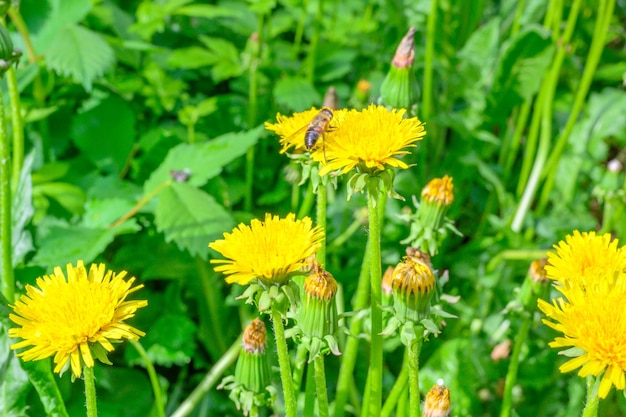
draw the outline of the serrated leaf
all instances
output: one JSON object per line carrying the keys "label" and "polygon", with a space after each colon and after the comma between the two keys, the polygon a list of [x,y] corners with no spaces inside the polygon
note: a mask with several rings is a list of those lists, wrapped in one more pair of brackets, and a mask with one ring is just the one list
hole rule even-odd
{"label": "serrated leaf", "polygon": [[230,214],[207,193],[187,183],[174,183],[159,194],[159,200],[155,215],[155,222],[158,230],[164,233],[167,241],[174,241],[182,250],[187,250],[193,255],[199,255],[206,259],[208,252],[208,244],[213,240],[222,235],[224,231],[231,229],[235,223]]}
{"label": "serrated leaf", "polygon": [[112,241],[117,234],[132,232],[137,231],[138,228],[134,221],[128,221],[115,229],[101,228],[89,228],[82,226],[76,226],[66,227],[54,226],[49,229],[46,235],[39,240],[39,249],[35,255],[31,263],[49,269],[55,266],[63,266],[69,263],[75,264],[79,260],[83,260],[86,265],[91,262],[100,254],[101,254]]}
{"label": "serrated leaf", "polygon": [[201,36],[200,41],[205,45],[207,49],[217,57],[217,60],[213,66],[212,71],[212,77],[215,82],[219,82],[240,75],[243,71],[243,69],[238,49],[233,43],[225,39],[205,36]]}
{"label": "serrated leaf", "polygon": [[513,108],[529,100],[537,92],[544,77],[545,72],[551,63],[555,48],[547,31],[539,27],[533,27],[517,34],[506,47],[498,63],[491,91],[487,99],[488,107],[486,113],[490,115],[493,120],[498,120],[508,116]]}
{"label": "serrated leaf", "polygon": [[78,114],[72,121],[71,130],[72,138],[78,147],[92,163],[102,170],[110,173],[119,174],[124,168],[129,155],[133,147],[135,134],[135,114],[130,108],[126,101],[112,94],[100,102],[95,106]]}
{"label": "serrated leaf", "polygon": [[46,63],[49,68],[60,74],[73,77],[89,91],[94,80],[104,74],[114,64],[114,52],[101,35],[76,24],[70,24],[65,26],[57,33],[46,52]]}
{"label": "serrated leaf", "polygon": [[203,185],[211,178],[221,173],[223,167],[238,157],[244,155],[250,147],[256,144],[264,128],[260,126],[247,132],[225,134],[207,142],[188,144],[181,144],[171,149],[163,162],[153,173],[144,185],[144,192],[146,196],[164,182],[171,179],[170,170],[189,170],[191,174],[188,183],[199,187]]}
{"label": "serrated leaf", "polygon": [[293,111],[302,111],[315,105],[319,106],[322,100],[320,95],[309,82],[302,78],[298,77],[286,77],[279,80],[274,87],[273,94],[276,99],[277,103]]}

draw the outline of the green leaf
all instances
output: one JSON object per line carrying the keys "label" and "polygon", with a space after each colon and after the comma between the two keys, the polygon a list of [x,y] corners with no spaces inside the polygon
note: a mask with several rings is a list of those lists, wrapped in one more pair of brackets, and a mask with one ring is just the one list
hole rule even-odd
{"label": "green leaf", "polygon": [[211,178],[221,173],[223,167],[238,157],[244,155],[250,147],[256,144],[264,128],[260,126],[250,131],[238,133],[228,133],[210,141],[191,144],[181,144],[171,149],[162,164],[152,174],[144,186],[144,192],[146,196],[164,182],[171,179],[170,171],[188,169],[191,173],[189,183],[198,187],[202,186]]}
{"label": "green leaf", "polygon": [[135,114],[130,108],[126,101],[114,95],[110,95],[95,106],[78,114],[72,121],[71,132],[74,141],[79,149],[83,151],[87,158],[103,171],[118,174],[123,170],[134,143],[135,131]]}
{"label": "green leaf", "polygon": [[39,249],[32,260],[32,264],[39,265],[47,269],[57,266],[63,266],[69,263],[74,264],[79,260],[83,260],[85,264],[92,262],[97,256],[101,254],[112,241],[117,234],[137,231],[138,227],[133,221],[129,221],[114,229],[102,228],[89,228],[82,226],[70,226],[66,227],[56,226],[52,226],[47,230],[47,234],[39,239]]}
{"label": "green leaf", "polygon": [[170,312],[161,315],[151,327],[142,343],[146,348],[148,355],[153,363],[164,366],[181,365],[187,364],[192,357],[195,350],[195,337],[197,333],[196,324],[184,315]]}
{"label": "green leaf", "polygon": [[114,54],[112,49],[100,34],[75,24],[69,24],[62,28],[55,36],[46,53],[46,62],[49,68],[60,74],[73,77],[89,91],[94,80],[104,74],[114,63]]}
{"label": "green leaf", "polygon": [[57,182],[39,184],[34,186],[33,192],[34,198],[43,197],[51,198],[55,200],[64,208],[69,212],[78,215],[83,213],[85,198],[84,191],[79,187],[73,184]]}
{"label": "green leaf", "polygon": [[208,244],[220,236],[223,232],[232,228],[235,223],[230,214],[208,194],[187,183],[174,183],[169,187],[165,188],[159,195],[159,200],[155,215],[155,221],[158,230],[164,233],[167,241],[173,241],[182,249],[187,250],[193,255],[199,255],[206,259],[208,252]]}
{"label": "green leaf", "polygon": [[548,67],[551,63],[555,48],[547,31],[540,27],[532,27],[517,34],[504,49],[495,72],[493,86],[487,99],[488,107],[486,113],[490,115],[493,120],[500,120],[508,116],[513,108],[531,99],[538,90]]}
{"label": "green leaf", "polygon": [[237,16],[237,12],[232,9],[213,5],[201,4],[192,4],[177,9],[172,12],[173,15],[182,15],[191,17],[195,17],[211,19],[218,17],[226,17]]}
{"label": "green leaf", "polygon": [[200,41],[218,58],[212,69],[212,75],[213,79],[216,83],[221,81],[241,75],[243,69],[238,48],[232,43],[222,38],[218,38],[205,36],[201,36]]}
{"label": "green leaf", "polygon": [[173,51],[168,58],[168,65],[173,68],[190,69],[195,69],[213,65],[218,61],[218,56],[214,53],[207,49],[199,46],[192,46],[185,48],[180,48]]}
{"label": "green leaf", "polygon": [[[24,158],[23,165],[17,189],[13,197],[12,206],[12,228],[13,266],[20,264],[24,259],[25,255],[33,249],[33,245],[31,233],[25,228],[32,219],[34,213],[34,209],[32,199],[32,189],[31,172],[35,153],[32,152]],[[0,268],[2,264],[2,259],[0,259]]]}
{"label": "green leaf", "polygon": [[36,51],[47,51],[47,49],[53,42],[57,34],[69,25],[77,24],[85,18],[93,6],[91,0],[50,0],[51,11],[43,26],[33,37],[34,46]]}
{"label": "green leaf", "polygon": [[279,80],[274,87],[273,94],[278,104],[284,106],[293,111],[302,111],[315,105],[319,107],[323,99],[320,95],[309,82],[302,78],[298,77],[286,77]]}

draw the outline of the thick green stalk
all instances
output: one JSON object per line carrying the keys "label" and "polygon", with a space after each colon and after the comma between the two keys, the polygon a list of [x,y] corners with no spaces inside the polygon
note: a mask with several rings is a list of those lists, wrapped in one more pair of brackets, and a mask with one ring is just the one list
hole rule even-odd
{"label": "thick green stalk", "polygon": [[305,389],[304,404],[302,412],[302,417],[314,417],[315,409],[315,393],[316,395],[314,373],[312,368],[312,364],[307,363],[307,375],[305,383]]}
{"label": "thick green stalk", "polygon": [[16,74],[14,66],[11,66],[6,73],[7,84],[11,105],[12,134],[13,138],[12,154],[12,191],[15,192],[18,186],[24,155],[24,137],[23,122],[21,114],[21,106]]}
{"label": "thick green stalk", "polygon": [[318,409],[318,413],[319,417],[329,417],[328,394],[327,396],[326,378],[325,373],[324,356],[318,355],[314,360],[315,381],[317,393]]}
{"label": "thick green stalk", "polygon": [[293,375],[293,382],[296,392],[299,392],[301,388],[301,384],[305,366],[306,366],[307,358],[309,352],[304,344],[299,344],[296,353],[296,359],[294,364]]}
{"label": "thick green stalk", "polygon": [[[317,191],[317,200],[316,209],[317,225],[321,227],[325,234],[327,230],[327,218],[326,214],[327,204],[327,194],[326,177],[322,177],[320,181]],[[326,262],[326,237],[321,241],[321,246],[317,253],[316,257],[318,262],[325,268]]]}
{"label": "thick green stalk", "polygon": [[274,327],[274,333],[281,377],[285,404],[286,417],[297,417],[297,405],[292,377],[289,355],[285,336],[285,332],[281,313],[272,305],[272,319]]}
{"label": "thick green stalk", "polygon": [[96,395],[95,384],[94,367],[84,366],[83,369],[84,374],[85,390],[87,417],[97,417],[98,414],[97,409]]}
{"label": "thick green stalk", "polygon": [[587,389],[587,395],[584,409],[581,416],[584,417],[597,417],[598,406],[599,404],[598,390],[599,386],[600,378],[596,380],[593,376],[589,376],[586,381]]}
{"label": "thick green stalk", "polygon": [[582,77],[574,99],[574,103],[568,119],[562,133],[557,140],[554,146],[543,173],[547,177],[538,206],[539,210],[543,210],[547,204],[550,193],[553,187],[557,172],[558,164],[573,128],[578,118],[591,84],[596,69],[603,51],[607,34],[609,30],[615,4],[615,0],[603,0],[600,3],[590,50],[586,60]]}
{"label": "thick green stalk", "polygon": [[516,382],[522,348],[527,337],[532,320],[531,314],[526,314],[522,322],[520,329],[517,333],[513,350],[510,357],[511,358],[506,377],[501,410],[500,417],[510,417],[512,406],[512,393]]}
{"label": "thick green stalk", "polygon": [[158,380],[158,376],[152,363],[146,351],[141,344],[137,341],[131,340],[130,343],[135,349],[137,351],[144,362],[149,376],[154,395],[154,406],[158,417],[165,417],[165,412],[164,408],[165,404],[163,400],[161,388]]}
{"label": "thick green stalk", "polygon": [[4,103],[0,88],[0,241],[2,257],[2,268],[1,291],[4,296],[9,302],[13,302],[15,287],[12,258],[11,201],[12,203],[10,180],[11,161],[9,148],[9,140],[6,129]]}
{"label": "thick green stalk", "polygon": [[306,193],[297,215],[297,218],[302,218],[310,213],[314,203],[315,195],[313,192],[313,187],[310,181],[308,185]]}
{"label": "thick green stalk", "polygon": [[421,401],[419,383],[419,356],[423,342],[422,333],[423,335],[423,328],[419,325],[415,325],[414,327],[417,338],[411,342],[407,348],[408,352],[409,376],[409,413],[410,417],[420,417],[420,403]]}
{"label": "thick green stalk", "polygon": [[381,412],[381,417],[390,417],[396,406],[402,394],[406,391],[409,373],[409,361],[407,352],[406,350],[400,372],[397,377],[395,383],[386,399]]}
{"label": "thick green stalk", "polygon": [[370,358],[368,378],[370,382],[369,389],[369,403],[363,406],[364,415],[372,417],[379,417],[382,405],[382,383],[383,361],[382,316],[382,280],[381,249],[380,245],[381,239],[381,224],[378,209],[376,205],[379,196],[375,195],[368,191],[367,196],[368,201],[369,229],[370,268],[371,314],[371,335]]}
{"label": "thick green stalk", "polygon": [[231,346],[228,350],[213,366],[200,383],[184,401],[180,405],[178,408],[170,417],[184,417],[192,413],[194,409],[198,404],[206,395],[211,388],[216,384],[219,379],[228,368],[235,363],[240,351],[241,345],[241,340],[238,338]]}

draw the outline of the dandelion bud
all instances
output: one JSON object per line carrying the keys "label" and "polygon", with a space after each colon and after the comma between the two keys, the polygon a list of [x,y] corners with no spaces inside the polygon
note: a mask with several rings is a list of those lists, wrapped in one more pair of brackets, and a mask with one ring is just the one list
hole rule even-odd
{"label": "dandelion bud", "polygon": [[337,327],[337,312],[335,298],[338,287],[337,283],[333,276],[316,263],[311,274],[304,280],[304,297],[299,316],[298,325],[302,335],[302,342],[309,350],[311,360],[318,355],[331,351],[336,355],[340,354],[334,337]]}
{"label": "dandelion bud", "polygon": [[335,89],[333,86],[329,87],[324,97],[323,103],[323,107],[328,108],[334,110],[338,109],[338,97]]}
{"label": "dandelion bud", "polygon": [[421,195],[421,203],[413,198],[417,211],[413,214],[408,214],[401,215],[401,218],[409,221],[411,229],[409,237],[401,242],[419,248],[423,251],[433,255],[438,252],[438,248],[450,229],[455,234],[461,235],[459,231],[454,227],[454,223],[446,217],[447,210],[454,200],[452,177],[445,175],[444,177],[431,180],[423,189]]}
{"label": "dandelion bud", "polygon": [[394,309],[396,313],[396,317],[402,322],[412,321],[416,323],[428,317],[430,310],[430,302],[436,286],[435,276],[429,262],[425,262],[423,258],[415,256],[405,256],[403,261],[396,266],[392,274],[392,285],[394,297]]}
{"label": "dandelion bud", "polygon": [[426,396],[423,411],[423,417],[449,417],[451,408],[450,399],[450,390],[441,382],[432,387]]}
{"label": "dandelion bud", "polygon": [[547,258],[535,260],[530,265],[527,277],[523,283],[516,297],[519,303],[523,306],[526,311],[531,312],[535,310],[536,306],[536,300],[545,296],[549,288],[547,284],[549,282],[545,268],[547,264]]}
{"label": "dandelion bud", "polygon": [[245,328],[242,338],[242,349],[237,361],[235,375],[224,378],[218,389],[230,389],[229,397],[246,416],[250,413],[256,414],[258,408],[272,404],[276,393],[271,383],[271,371],[268,357],[266,353],[266,326],[262,320],[256,318]]}
{"label": "dandelion bud", "polygon": [[411,27],[400,43],[393,58],[391,67],[381,87],[381,97],[384,104],[396,108],[411,108],[417,99],[418,93],[417,83],[413,74],[414,48],[414,39],[415,29]]}

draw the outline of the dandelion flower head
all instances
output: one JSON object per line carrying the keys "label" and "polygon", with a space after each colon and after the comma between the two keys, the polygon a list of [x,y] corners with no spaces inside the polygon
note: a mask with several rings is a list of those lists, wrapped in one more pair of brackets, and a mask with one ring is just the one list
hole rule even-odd
{"label": "dandelion flower head", "polygon": [[231,233],[224,233],[224,239],[218,240],[209,244],[210,248],[222,254],[226,259],[215,259],[210,262],[219,265],[215,267],[216,272],[221,272],[227,275],[226,282],[244,285],[257,278],[266,285],[283,284],[292,276],[301,273],[300,269],[310,264],[307,258],[315,254],[321,246],[321,242],[324,237],[324,232],[318,227],[313,227],[311,219],[307,217],[297,221],[292,213],[283,219],[267,214],[263,222],[257,219],[253,219],[250,225],[239,224]]}
{"label": "dandelion flower head", "polygon": [[389,110],[383,106],[372,105],[360,111],[350,110],[336,120],[332,136],[329,135],[325,143],[325,152],[319,148],[312,156],[314,160],[322,162],[323,167],[320,171],[320,175],[324,175],[332,171],[340,170],[345,174],[358,166],[365,172],[382,171],[389,167],[405,169],[409,167],[405,162],[400,159],[403,155],[410,153],[407,149],[423,138],[426,133],[423,124],[416,117],[404,118],[405,110]]}
{"label": "dandelion flower head", "polygon": [[144,286],[142,285],[132,287],[134,277],[125,281],[126,270],[116,274],[106,269],[104,264],[92,264],[88,272],[81,260],[74,266],[67,264],[67,279],[59,266],[54,269],[54,274],[41,277],[36,280],[37,287],[27,285],[25,294],[12,307],[15,313],[9,315],[10,319],[21,327],[9,329],[9,337],[24,339],[12,345],[11,349],[29,348],[17,354],[26,361],[43,359],[54,355],[55,372],[62,373],[70,366],[75,376],[80,377],[83,366],[94,367],[94,357],[108,364],[105,353],[114,350],[112,343],[125,339],[136,340],[146,334],[123,322],[135,315],[136,310],[147,305],[145,300],[125,300],[128,295]]}
{"label": "dandelion flower head", "polygon": [[593,232],[575,232],[555,247],[557,252],[548,254],[548,264],[545,268],[548,277],[556,282],[556,288],[563,296],[549,302],[538,300],[538,307],[548,317],[542,321],[550,327],[562,333],[564,337],[557,337],[549,345],[554,348],[568,348],[564,353],[571,358],[559,368],[564,373],[580,368],[578,375],[582,377],[593,376],[602,376],[598,393],[600,398],[605,398],[613,385],[619,390],[626,388],[626,309],[622,308],[626,294],[626,253],[623,248],[618,248],[618,240],[612,240],[609,234],[598,236]]}

